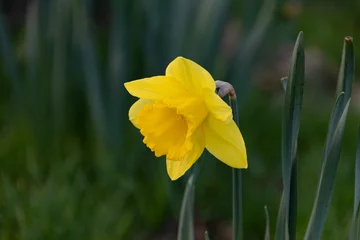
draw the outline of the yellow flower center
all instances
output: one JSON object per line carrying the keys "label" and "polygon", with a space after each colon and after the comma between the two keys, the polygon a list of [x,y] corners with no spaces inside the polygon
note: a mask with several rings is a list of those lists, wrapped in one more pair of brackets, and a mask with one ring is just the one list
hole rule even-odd
{"label": "yellow flower center", "polygon": [[208,114],[208,110],[202,101],[197,99],[183,99],[183,101],[176,103],[176,107],[159,101],[145,106],[139,113],[136,121],[144,138],[143,142],[154,152],[157,157],[165,155],[168,160],[182,160],[192,148],[193,144],[191,138],[193,134]]}

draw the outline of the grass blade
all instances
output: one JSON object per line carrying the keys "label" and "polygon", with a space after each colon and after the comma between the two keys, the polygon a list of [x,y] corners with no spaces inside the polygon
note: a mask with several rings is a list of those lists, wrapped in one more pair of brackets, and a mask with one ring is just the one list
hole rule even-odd
{"label": "grass blade", "polygon": [[331,200],[335,179],[335,177],[340,157],[343,134],[350,100],[346,104],[344,109],[341,109],[344,101],[345,95],[341,94],[337,100],[332,116],[332,120],[339,117],[338,125],[334,125],[335,128],[333,136],[329,135],[327,136],[332,138],[329,140],[329,144],[326,148],[324,161],[322,169],[317,193],[312,212],[310,220],[306,231],[305,240],[312,239],[320,239],[324,226],[328,210]]}
{"label": "grass blade", "polygon": [[345,104],[351,96],[352,90],[352,85],[354,77],[354,70],[355,66],[353,41],[352,37],[348,36],[344,38],[344,42],[342,54],[342,59],[338,78],[336,94],[336,98],[342,92],[344,92],[345,96]]}
{"label": "grass blade", "polygon": [[35,134],[38,147],[44,149],[49,149],[48,153],[44,150],[42,154],[50,154],[52,141],[51,135],[52,131],[51,124],[52,122],[47,115],[47,108],[51,106],[51,101],[48,94],[50,90],[49,85],[50,72],[52,62],[49,59],[51,48],[51,44],[47,37],[50,31],[48,27],[49,18],[47,18],[47,14],[51,11],[47,4],[42,1],[33,1],[28,5],[26,18],[25,29],[25,78],[24,91],[25,100],[24,104],[26,108],[25,110],[31,127]]}
{"label": "grass blade", "polygon": [[355,240],[357,238],[356,227],[356,223],[358,220],[358,213],[360,198],[360,128],[359,128],[357,144],[356,156],[355,171],[355,180],[354,187],[355,185],[354,194],[354,204],[353,215],[351,225],[350,235],[349,239],[351,240]]}
{"label": "grass blade", "polygon": [[231,66],[229,70],[229,80],[233,85],[238,95],[244,98],[250,86],[250,81],[248,81],[252,65],[254,61],[256,55],[263,41],[265,36],[269,29],[269,27],[273,22],[277,7],[277,0],[264,0],[263,5],[260,10],[257,16],[255,23],[238,52],[236,58],[234,62]]}
{"label": "grass blade", "polygon": [[129,51],[126,46],[130,34],[127,23],[126,7],[126,1],[111,0],[111,28],[109,40],[108,57],[109,55],[108,64],[109,68],[108,70],[109,86],[110,86],[109,90],[110,96],[108,104],[110,109],[109,113],[109,125],[112,129],[110,133],[111,142],[114,149],[120,150],[119,146],[122,146],[123,142],[123,136],[122,132],[124,132],[123,126],[125,126],[124,119],[121,114],[125,113],[124,107],[128,94],[125,94],[125,90],[123,86],[125,79],[129,79],[129,71],[130,67],[126,60],[129,59]]}
{"label": "grass blade", "polygon": [[[354,57],[354,53],[353,42],[351,37],[345,37],[342,54],[342,59],[339,74],[336,93],[336,98],[343,93],[344,95],[344,99],[342,103],[341,110],[344,109],[345,105],[350,98],[351,97],[352,87],[354,76],[355,61]],[[339,120],[340,116],[338,113],[332,120],[331,118],[330,124],[326,146],[329,146],[331,140],[336,128],[336,126]]]}
{"label": "grass blade", "polygon": [[180,215],[177,240],[194,240],[195,238],[194,223],[193,216],[193,212],[195,189],[195,182],[197,175],[199,171],[199,164],[202,163],[198,161],[194,166],[190,175],[187,181],[181,208]]}
{"label": "grass blade", "polygon": [[22,94],[22,87],[20,81],[18,67],[16,63],[12,47],[10,41],[9,36],[6,30],[4,22],[3,16],[0,12],[0,43],[1,51],[3,62],[5,66],[4,68],[7,72],[8,75],[11,80],[12,87],[14,92],[14,97],[17,104],[18,105],[22,105]]}
{"label": "grass blade", "polygon": [[300,124],[300,114],[302,105],[304,78],[304,60],[303,37],[303,33],[300,32],[297,39],[293,52],[289,73],[287,80],[283,80],[283,86],[286,87],[285,101],[283,114],[282,137],[282,164],[283,184],[284,188],[279,210],[276,229],[276,239],[295,239],[296,233],[296,220],[297,208],[296,204],[297,200],[296,167],[296,148]]}
{"label": "grass blade", "polygon": [[90,107],[91,115],[98,135],[103,139],[107,139],[106,120],[105,114],[102,95],[100,89],[100,77],[97,62],[96,64],[95,50],[92,37],[90,33],[90,28],[89,19],[84,1],[78,0],[73,2],[73,13],[75,25],[76,39],[81,52],[83,72],[84,72],[87,91],[87,96]]}
{"label": "grass blade", "polygon": [[170,18],[169,26],[170,24],[170,33],[167,40],[171,43],[168,47],[168,52],[167,56],[169,59],[173,59],[178,56],[183,54],[185,46],[185,41],[184,41],[187,37],[187,32],[192,23],[192,17],[194,14],[194,9],[196,9],[196,2],[189,0],[175,0],[170,2],[172,3],[170,9],[172,13]]}
{"label": "grass blade", "polygon": [[194,59],[201,65],[207,69],[212,69],[214,63],[213,59],[217,56],[219,49],[219,45],[221,42],[222,33],[224,30],[226,23],[228,19],[231,4],[229,0],[201,0],[198,4],[198,10],[196,16],[196,18],[193,23],[194,26],[192,30],[188,48],[186,53],[193,59]]}
{"label": "grass blade", "polygon": [[54,13],[54,24],[57,31],[54,32],[53,56],[52,69],[52,101],[54,137],[54,147],[60,147],[59,139],[64,130],[65,112],[65,96],[66,72],[67,50],[66,48],[69,41],[68,34],[69,30],[70,18],[70,6],[68,1],[58,1],[53,4],[52,10]]}
{"label": "grass blade", "polygon": [[329,127],[324,156],[324,160],[318,185],[318,189],[311,216],[306,232],[305,239],[320,239],[324,227],[327,214],[332,195],[338,164],[340,158],[342,141],[345,124],[352,90],[352,86],[354,75],[354,63],[355,65],[353,43],[351,37],[345,37],[344,45],[342,55],[342,60],[340,69],[337,89],[336,94],[340,93],[335,104],[329,126]]}
{"label": "grass blade", "polygon": [[264,239],[266,240],[270,240],[270,226],[269,213],[267,207],[267,206],[264,207],[266,219],[266,228],[265,235]]}

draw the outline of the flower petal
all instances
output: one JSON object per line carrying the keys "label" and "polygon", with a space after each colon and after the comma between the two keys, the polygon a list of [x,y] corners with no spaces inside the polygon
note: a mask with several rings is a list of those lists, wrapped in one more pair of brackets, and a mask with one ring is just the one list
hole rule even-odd
{"label": "flower petal", "polygon": [[207,150],[218,159],[231,167],[236,168],[248,168],[247,156],[245,144],[241,133],[239,129],[233,120],[228,123],[225,123],[209,115],[204,124],[204,130],[206,145]]}
{"label": "flower petal", "polygon": [[125,83],[125,87],[130,94],[136,97],[155,100],[159,100],[175,98],[179,96],[182,96],[187,93],[183,85],[173,77],[165,76],[154,76],[156,77],[146,78]]}
{"label": "flower petal", "polygon": [[210,113],[217,119],[224,122],[228,123],[233,120],[232,119],[233,117],[231,107],[222,100],[216,93],[208,91],[206,91],[204,95],[204,99]]}
{"label": "flower petal", "polygon": [[129,110],[129,119],[135,127],[139,128],[137,124],[136,125],[136,121],[138,114],[146,105],[154,103],[153,102],[153,100],[143,99],[139,99],[133,104]]}
{"label": "flower petal", "polygon": [[194,133],[193,138],[193,147],[192,149],[184,159],[180,161],[166,160],[167,171],[169,176],[171,180],[175,180],[179,178],[184,175],[187,170],[192,166],[201,155],[203,152],[205,148],[204,134],[202,129],[200,126],[197,131]]}
{"label": "flower petal", "polygon": [[168,66],[166,70],[166,76],[170,76],[174,77],[187,86],[188,90],[199,93],[205,88],[209,89],[214,92],[216,87],[215,82],[209,72],[196,63],[188,59],[182,57],[178,57],[172,61]]}

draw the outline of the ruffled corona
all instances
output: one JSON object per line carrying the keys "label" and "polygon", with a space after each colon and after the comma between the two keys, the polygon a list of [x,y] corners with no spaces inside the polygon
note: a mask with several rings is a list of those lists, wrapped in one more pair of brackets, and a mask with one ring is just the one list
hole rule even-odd
{"label": "ruffled corona", "polygon": [[[153,151],[157,157],[165,155],[168,160],[181,161],[189,152],[192,149],[193,145],[191,141],[191,137],[197,128],[205,118],[207,114],[206,108],[204,107],[197,109],[195,104],[190,104],[193,108],[191,107],[184,109],[173,107],[160,102],[156,102],[145,106],[138,114],[136,119],[136,123],[139,128],[141,133],[144,137],[143,142]],[[195,111],[188,111],[192,109]],[[191,100],[190,103],[194,103]]]}

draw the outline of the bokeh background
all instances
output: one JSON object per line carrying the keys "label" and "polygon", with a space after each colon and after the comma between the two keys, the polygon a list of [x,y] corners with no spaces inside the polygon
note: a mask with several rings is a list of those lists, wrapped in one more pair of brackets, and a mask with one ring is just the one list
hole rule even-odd
{"label": "bokeh background", "polygon": [[[357,42],[360,37],[360,1],[354,0],[106,0],[102,1],[88,0],[1,0],[0,25],[0,239],[132,239],[147,240],[176,239],[177,220],[187,175],[174,183],[167,177],[164,158],[158,159],[143,145],[141,135],[128,120],[127,111],[135,99],[124,90],[123,82],[164,73],[167,64],[177,56],[184,56],[201,64],[217,79],[231,82],[236,87],[240,109],[240,127],[247,145],[249,167],[244,173],[244,223],[245,239],[262,239],[265,231],[264,205],[268,207],[270,214],[270,227],[274,230],[282,187],[280,157],[282,103],[284,96],[279,79],[287,75],[290,56],[298,31],[304,31],[306,71],[303,108],[299,139],[299,169],[298,238],[303,237],[310,215],[321,167],[328,124],[332,108],[344,36],[354,36],[356,57],[360,54]],[[195,212],[197,239],[202,239],[205,228],[209,231],[211,239],[231,239],[231,169],[205,152],[196,187]],[[360,121],[360,87],[356,79],[345,132],[343,149],[331,206],[322,239],[345,239],[348,233],[353,201],[354,164],[358,125]]]}

